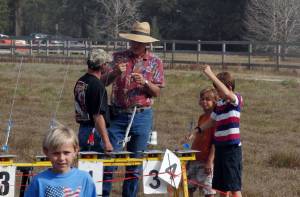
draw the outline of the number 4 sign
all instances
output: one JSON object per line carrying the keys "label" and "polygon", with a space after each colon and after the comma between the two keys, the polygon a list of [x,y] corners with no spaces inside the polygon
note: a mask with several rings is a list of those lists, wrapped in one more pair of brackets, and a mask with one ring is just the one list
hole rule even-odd
{"label": "number 4 sign", "polygon": [[161,165],[161,161],[143,161],[143,179],[144,193],[147,194],[162,194],[167,193],[167,184],[158,177],[159,170]]}
{"label": "number 4 sign", "polygon": [[171,185],[177,189],[180,183],[181,179],[181,164],[179,159],[174,153],[167,149],[165,152],[161,167],[159,171],[159,175],[158,176],[163,180]]}
{"label": "number 4 sign", "polygon": [[15,180],[16,166],[0,166],[0,196],[10,197],[14,197],[15,189]]}

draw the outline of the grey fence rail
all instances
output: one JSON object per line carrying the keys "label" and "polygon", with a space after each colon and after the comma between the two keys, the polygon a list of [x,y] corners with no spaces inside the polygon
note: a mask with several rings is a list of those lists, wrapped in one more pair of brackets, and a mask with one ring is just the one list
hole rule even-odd
{"label": "grey fence rail", "polygon": [[[283,43],[261,42],[235,41],[201,41],[163,40],[158,42],[154,43],[149,46],[153,52],[162,58],[165,63],[170,67],[199,64],[206,63],[225,66],[230,65],[234,66],[257,67],[272,67],[276,69],[283,68],[287,68],[300,69],[300,43]],[[63,40],[26,40],[18,38],[12,38],[8,39],[0,39],[0,61],[17,61],[21,55],[28,62],[63,63],[83,63],[88,55],[89,51],[93,48],[101,48],[110,51],[115,51],[125,49],[129,47],[129,42],[122,40],[89,40],[85,39]]]}

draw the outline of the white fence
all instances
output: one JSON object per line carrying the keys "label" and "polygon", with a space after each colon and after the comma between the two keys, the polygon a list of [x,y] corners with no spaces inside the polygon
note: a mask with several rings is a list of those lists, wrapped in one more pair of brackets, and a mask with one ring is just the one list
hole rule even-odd
{"label": "white fence", "polygon": [[[236,65],[252,67],[253,66],[260,66],[280,68],[291,68],[300,69],[300,43],[281,43],[259,42],[237,41],[193,41],[171,40],[164,40],[151,44],[149,47],[167,63],[172,67],[177,64],[193,64],[206,63],[224,65]],[[107,41],[95,40],[97,41],[79,39],[66,41],[36,40],[29,40],[21,42],[16,39],[13,39],[6,43],[0,42],[0,52],[1,56],[8,55],[12,57],[20,55],[31,57],[45,58],[49,60],[57,58],[80,59],[84,59],[88,56],[88,52],[93,48],[102,48],[109,51],[121,50],[129,47],[129,43],[125,41]]]}

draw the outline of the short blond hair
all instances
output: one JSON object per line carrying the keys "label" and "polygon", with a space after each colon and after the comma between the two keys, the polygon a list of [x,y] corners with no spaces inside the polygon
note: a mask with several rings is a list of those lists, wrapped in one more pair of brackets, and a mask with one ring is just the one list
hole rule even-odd
{"label": "short blond hair", "polygon": [[209,94],[209,96],[212,100],[212,101],[216,103],[218,99],[218,94],[215,88],[211,87],[207,87],[203,89],[200,91],[200,98],[202,98],[205,94]]}
{"label": "short blond hair", "polygon": [[73,130],[61,124],[59,124],[59,125],[52,128],[51,129],[46,135],[44,138],[43,143],[43,149],[50,150],[55,150],[62,146],[63,145],[69,143],[73,145],[75,151],[76,150],[79,148],[79,144],[77,136]]}

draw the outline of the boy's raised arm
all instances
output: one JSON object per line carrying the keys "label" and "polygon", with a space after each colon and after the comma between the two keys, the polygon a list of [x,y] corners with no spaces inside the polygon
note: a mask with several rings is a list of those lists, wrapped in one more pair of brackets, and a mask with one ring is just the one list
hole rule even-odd
{"label": "boy's raised arm", "polygon": [[213,84],[216,86],[217,90],[218,91],[222,92],[226,97],[228,99],[232,102],[235,102],[236,97],[233,92],[234,91],[229,90],[216,76],[211,69],[209,65],[205,64],[200,66],[201,71],[212,80]]}

